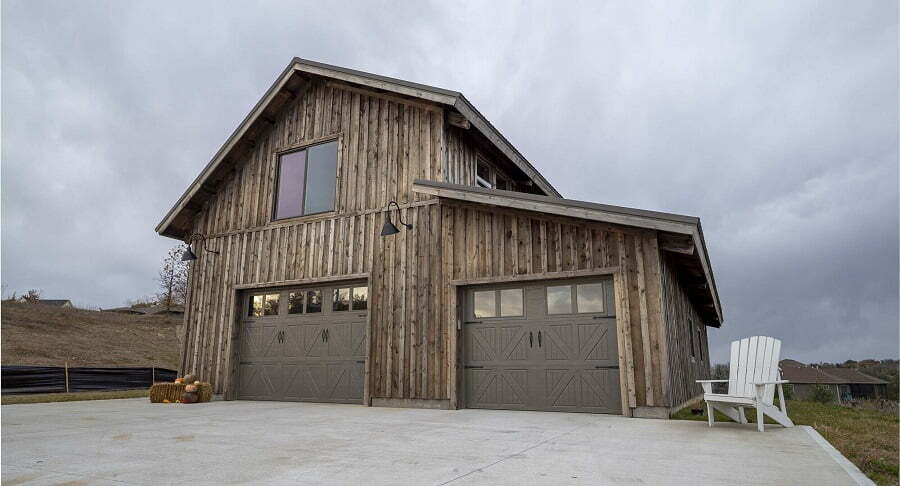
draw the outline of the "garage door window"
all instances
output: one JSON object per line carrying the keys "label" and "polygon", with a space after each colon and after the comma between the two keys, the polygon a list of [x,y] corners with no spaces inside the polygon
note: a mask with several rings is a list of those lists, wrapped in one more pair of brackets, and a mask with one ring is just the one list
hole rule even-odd
{"label": "garage door window", "polygon": [[524,315],[523,289],[505,289],[499,291],[500,297],[500,313],[501,317],[507,317],[520,316]]}
{"label": "garage door window", "polygon": [[337,288],[333,290],[333,302],[332,311],[346,311],[350,309],[350,288]]}
{"label": "garage door window", "polygon": [[591,284],[581,284],[577,285],[577,311],[580,313],[593,313],[604,312],[604,292],[602,283],[593,283]]}
{"label": "garage door window", "polygon": [[368,287],[354,287],[352,290],[352,301],[351,305],[353,310],[363,310],[367,309],[368,293]]}
{"label": "garage door window", "polygon": [[303,292],[290,292],[288,300],[288,314],[300,314],[304,312],[304,296]]}
{"label": "garage door window", "polygon": [[547,314],[567,314],[572,313],[572,295],[571,286],[566,285],[564,286],[551,286],[547,287]]}
{"label": "garage door window", "polygon": [[278,315],[280,294],[266,294],[264,295],[257,295],[251,296],[248,314],[249,317],[257,317]]}
{"label": "garage door window", "polygon": [[322,294],[321,290],[310,290],[306,292],[306,313],[318,313],[322,312]]}
{"label": "garage door window", "polygon": [[487,318],[496,317],[496,292],[492,290],[490,291],[480,291],[474,292],[474,314],[476,318]]}
{"label": "garage door window", "polygon": [[336,288],[333,292],[333,297],[332,310],[336,312],[354,310],[363,310],[367,309],[368,291],[368,287],[348,287],[346,288]]}

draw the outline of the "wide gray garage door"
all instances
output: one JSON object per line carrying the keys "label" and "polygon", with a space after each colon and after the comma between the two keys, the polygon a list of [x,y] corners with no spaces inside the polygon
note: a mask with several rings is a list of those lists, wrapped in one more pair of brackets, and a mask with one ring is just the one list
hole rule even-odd
{"label": "wide gray garage door", "polygon": [[471,408],[609,413],[621,413],[617,344],[612,282],[608,280],[586,280],[531,283],[524,285],[467,288],[464,330],[464,373],[466,404]]}
{"label": "wide gray garage door", "polygon": [[240,342],[240,361],[237,398],[241,399],[354,403],[362,403],[364,383],[364,368],[367,350],[366,330],[368,295],[365,283],[322,286],[282,290],[247,292],[243,297],[243,318]]}

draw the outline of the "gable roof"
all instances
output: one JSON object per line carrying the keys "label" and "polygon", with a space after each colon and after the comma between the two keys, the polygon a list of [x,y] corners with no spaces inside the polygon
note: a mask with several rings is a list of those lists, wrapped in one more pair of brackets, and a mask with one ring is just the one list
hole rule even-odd
{"label": "gable roof", "polygon": [[701,285],[692,287],[689,292],[701,297],[706,308],[701,310],[701,315],[708,320],[707,326],[720,327],[723,320],[720,302],[700,223],[700,219],[696,217],[545,196],[525,193],[484,188],[417,179],[413,185],[413,191],[446,198],[551,214],[660,231],[662,236],[671,235],[689,239],[678,251],[689,265],[700,267],[705,282]]}
{"label": "gable roof", "polygon": [[[459,92],[294,57],[263,96],[165,216],[155,229],[160,235],[181,238],[185,236],[184,226],[201,206],[203,201],[216,191],[216,172],[240,151],[241,146],[249,143],[252,147],[252,135],[262,129],[260,122],[269,123],[289,99],[293,98],[303,80],[298,80],[298,75],[319,76],[435,103],[451,108],[460,114],[494,146],[543,191],[553,196],[560,197],[559,193],[495,127]],[[173,223],[180,222],[180,226]]]}
{"label": "gable roof", "polygon": [[72,306],[70,299],[39,299],[38,301],[40,304],[54,306]]}
{"label": "gable roof", "polygon": [[823,371],[830,375],[837,377],[838,379],[845,380],[846,383],[857,384],[887,384],[887,382],[878,378],[865,374],[854,368],[839,368],[825,368]]}
{"label": "gable roof", "polygon": [[797,384],[887,384],[887,382],[878,378],[865,374],[854,368],[850,368],[830,367],[824,368],[806,365],[795,360],[785,359],[779,363],[781,368],[782,378]]}

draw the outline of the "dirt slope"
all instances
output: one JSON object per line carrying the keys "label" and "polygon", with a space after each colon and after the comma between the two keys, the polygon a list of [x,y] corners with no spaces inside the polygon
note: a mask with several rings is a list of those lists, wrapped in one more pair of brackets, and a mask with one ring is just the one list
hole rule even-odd
{"label": "dirt slope", "polygon": [[0,339],[3,365],[29,365],[62,366],[68,358],[70,366],[130,366],[147,367],[152,366],[177,370],[180,360],[180,344],[176,336],[176,326],[182,322],[180,318],[165,316],[145,316],[52,307],[34,304],[26,304],[3,301],[0,310]]}

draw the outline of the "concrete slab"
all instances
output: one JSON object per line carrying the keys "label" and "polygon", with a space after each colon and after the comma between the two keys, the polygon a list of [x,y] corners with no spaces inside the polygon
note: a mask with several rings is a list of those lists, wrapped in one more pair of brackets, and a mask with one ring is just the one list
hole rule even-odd
{"label": "concrete slab", "polygon": [[773,425],[760,435],[752,425],[720,424],[710,430],[704,422],[633,419],[603,415],[475,410],[454,411],[363,407],[348,405],[259,402],[219,402],[189,405],[151,404],[142,399],[2,406],[2,484],[115,484],[122,485],[195,484],[425,484],[441,485],[488,484],[521,486],[527,484],[854,484],[854,480],[804,428],[784,429]]}

